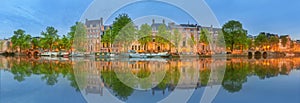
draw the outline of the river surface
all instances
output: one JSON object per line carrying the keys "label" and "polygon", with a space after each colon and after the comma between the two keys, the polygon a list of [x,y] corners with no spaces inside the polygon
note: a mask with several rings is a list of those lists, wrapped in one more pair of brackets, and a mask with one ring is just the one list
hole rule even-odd
{"label": "river surface", "polygon": [[117,58],[112,59],[92,58],[48,58],[44,57],[40,58],[14,57],[0,57],[0,103],[118,103],[122,102],[135,103],[154,103],[158,102],[167,103],[182,103],[186,102],[191,103],[209,102],[218,103],[300,103],[300,58],[285,58],[265,59],[229,58],[190,58],[168,59],[159,58],[145,59],[139,59]]}

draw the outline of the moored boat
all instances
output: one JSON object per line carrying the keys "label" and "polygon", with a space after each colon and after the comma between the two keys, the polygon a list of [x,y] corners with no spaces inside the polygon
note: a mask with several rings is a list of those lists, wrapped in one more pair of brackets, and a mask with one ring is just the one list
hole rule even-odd
{"label": "moored boat", "polygon": [[130,58],[146,58],[161,57],[169,57],[170,56],[168,52],[154,53],[144,53],[130,52],[129,55]]}

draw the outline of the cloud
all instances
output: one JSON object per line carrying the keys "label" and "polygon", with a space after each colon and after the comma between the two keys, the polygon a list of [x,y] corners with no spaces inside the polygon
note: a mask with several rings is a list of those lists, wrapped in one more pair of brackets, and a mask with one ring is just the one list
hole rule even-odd
{"label": "cloud", "polygon": [[65,34],[68,32],[70,26],[72,26],[75,22],[79,20],[81,15],[87,7],[92,0],[6,0],[2,2],[1,1],[0,8],[1,6],[0,13],[0,20],[1,18],[0,25],[0,34],[7,38],[11,36],[12,36],[13,31],[17,29],[23,29],[28,33],[35,35],[39,35],[41,31],[45,29],[48,25],[49,26],[57,27],[60,32],[59,33],[60,35]]}

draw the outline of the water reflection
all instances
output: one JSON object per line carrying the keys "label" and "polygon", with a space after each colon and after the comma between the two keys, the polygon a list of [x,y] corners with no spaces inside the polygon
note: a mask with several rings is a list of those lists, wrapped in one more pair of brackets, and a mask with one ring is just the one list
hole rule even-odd
{"label": "water reflection", "polygon": [[[221,69],[221,67],[226,67],[223,80],[220,81],[223,88],[224,89],[231,93],[235,93],[241,91],[243,87],[249,77],[258,77],[262,80],[270,78],[275,78],[281,75],[289,75],[294,70],[299,70],[300,62],[300,58],[286,58],[266,59],[258,60],[254,59],[234,58],[228,59],[224,61],[221,59],[196,59],[142,59],[138,60],[134,59],[116,59],[112,60],[98,59],[94,60],[81,58],[81,59],[46,58],[37,58],[33,59],[25,58],[2,58],[0,60],[0,68],[13,74],[13,78],[15,81],[22,82],[26,81],[26,78],[35,75],[39,75],[41,80],[50,86],[56,85],[60,76],[69,80],[71,85],[76,91],[80,91],[87,101],[88,102],[92,102],[102,100],[110,100],[114,99],[128,102],[135,102],[146,98],[150,102],[156,102],[161,100],[170,95],[177,88],[184,90],[194,90],[212,86],[218,82],[223,75],[217,73],[213,74],[218,76],[211,76],[212,70],[212,66]],[[116,96],[117,98],[111,98],[108,96]],[[2,80],[0,84],[4,83]]]}
{"label": "water reflection", "polygon": [[79,88],[77,86],[75,79],[75,77],[73,71],[73,66],[71,61],[58,61],[46,59],[36,59],[38,58],[32,59],[31,60],[28,58],[19,58],[15,57],[17,58],[1,58],[1,60],[2,64],[0,68],[10,71],[14,76],[14,78],[13,79],[19,82],[22,82],[26,80],[25,78],[27,77],[31,77],[33,75],[39,75],[41,78],[41,80],[45,81],[47,85],[54,86],[58,81],[58,79],[60,75],[64,78],[67,78],[71,83],[70,85],[76,89],[78,92]]}

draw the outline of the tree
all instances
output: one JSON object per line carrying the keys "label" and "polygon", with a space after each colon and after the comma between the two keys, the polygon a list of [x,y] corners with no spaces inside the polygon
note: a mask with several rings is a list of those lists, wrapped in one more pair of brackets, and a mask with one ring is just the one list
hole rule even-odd
{"label": "tree", "polygon": [[70,27],[70,31],[67,35],[67,38],[69,39],[70,49],[72,53],[72,46],[74,42],[74,39],[77,28],[77,26],[80,26],[80,22],[76,22],[75,25],[74,25]]}
{"label": "tree", "polygon": [[13,48],[14,48],[18,47],[19,49],[20,54],[23,48],[24,49],[31,47],[30,46],[30,42],[31,36],[29,34],[25,34],[25,31],[20,29],[16,30],[18,31],[14,31],[14,34],[12,38],[11,39],[11,40],[13,44]]}
{"label": "tree", "polygon": [[164,45],[168,43],[169,43],[170,48],[171,46],[172,45],[170,41],[172,36],[171,35],[169,31],[167,29],[166,25],[162,24],[164,25],[160,25],[158,28],[158,32],[156,36],[157,36],[156,39],[157,42]]}
{"label": "tree", "polygon": [[[123,44],[124,49],[129,49],[127,48],[135,39],[136,35],[136,31],[137,31],[133,23],[131,22],[129,23],[120,30],[118,36],[117,34],[117,38],[116,42],[117,40],[118,42]],[[114,43],[115,41],[111,42]]]}
{"label": "tree", "polygon": [[111,29],[112,34],[110,34],[107,36],[111,35],[111,36],[107,38],[110,38],[111,44],[115,44],[113,43],[117,42],[117,44],[121,44],[125,47],[123,47],[124,49],[128,48],[124,46],[128,46],[129,42],[130,44],[131,42],[134,38],[135,32],[136,32],[134,24],[131,19],[127,14],[120,14],[119,16],[115,18],[115,20],[112,25],[112,29]]}
{"label": "tree", "polygon": [[81,52],[85,52],[86,50],[87,43],[86,28],[84,24],[80,22],[77,22],[76,25],[71,27],[71,31],[68,35],[72,45],[72,49],[74,48],[76,51]]}
{"label": "tree", "polygon": [[256,46],[261,48],[267,45],[268,43],[269,42],[267,37],[265,33],[260,33],[255,39],[255,44]]}
{"label": "tree", "polygon": [[202,27],[200,34],[200,38],[199,42],[202,43],[206,44],[207,46],[209,42],[208,40],[208,37],[209,33],[207,29],[203,29]]}
{"label": "tree", "polygon": [[[200,36],[199,41],[199,43],[205,44],[202,46],[204,47],[206,46],[209,45],[209,40],[208,36],[211,36],[208,30],[204,28],[201,28]],[[204,48],[203,47],[203,49],[204,49]],[[202,52],[203,52],[203,51],[202,50]]]}
{"label": "tree", "polygon": [[33,45],[33,49],[37,49],[40,48],[40,42],[37,38],[33,38],[31,41],[32,47]]}
{"label": "tree", "polygon": [[[222,49],[225,49],[226,47],[225,39],[222,31],[221,30],[219,31],[218,32],[216,43],[216,46]],[[222,52],[221,50],[220,52]]]}
{"label": "tree", "polygon": [[59,45],[58,46],[60,47],[57,47],[61,50],[62,49],[69,50],[71,48],[71,44],[69,38],[67,36],[63,35],[64,36],[60,39],[59,40]]}
{"label": "tree", "polygon": [[109,44],[109,50],[111,47],[112,42],[113,44],[113,37],[112,30],[111,29],[107,29],[104,34],[101,41],[103,43]]}
{"label": "tree", "polygon": [[158,36],[157,41],[163,44],[167,42],[166,41],[168,37],[169,36],[170,36],[167,30],[166,25],[161,25],[158,27],[158,31],[157,36]]}
{"label": "tree", "polygon": [[139,29],[137,37],[140,43],[146,47],[148,45],[146,44],[152,41],[152,30],[151,26],[150,26],[147,24],[142,24],[140,30]]}
{"label": "tree", "polygon": [[176,30],[173,30],[173,35],[175,36],[171,36],[174,38],[172,38],[174,45],[176,49],[176,53],[178,53],[178,49],[181,41],[182,41],[182,36],[178,29],[174,29]]}
{"label": "tree", "polygon": [[41,34],[43,36],[42,41],[43,41],[43,45],[45,45],[50,48],[50,52],[51,50],[52,52],[53,46],[57,41],[59,38],[58,33],[57,35],[58,31],[59,30],[57,30],[53,27],[47,27],[46,30],[46,32],[43,31]]}
{"label": "tree", "polygon": [[279,39],[279,38],[275,36],[271,36],[269,40],[270,42],[270,44],[273,49],[278,47]]}
{"label": "tree", "polygon": [[223,25],[222,30],[226,44],[227,47],[230,48],[231,52],[233,52],[234,48],[235,45],[238,44],[243,44],[245,41],[246,36],[247,38],[247,31],[243,29],[243,25],[238,21],[230,20],[232,21],[230,21]]}
{"label": "tree", "polygon": [[188,43],[191,48],[193,48],[195,46],[196,42],[195,38],[192,34],[188,40]]}
{"label": "tree", "polygon": [[248,44],[248,39],[246,33],[245,35],[240,37],[240,39],[239,39],[237,44],[241,45],[240,46],[240,48],[242,51],[246,48],[247,49],[249,45]]}
{"label": "tree", "polygon": [[288,40],[286,36],[282,36],[280,37],[282,45],[285,47],[287,43]]}
{"label": "tree", "polygon": [[119,32],[126,26],[130,23],[132,23],[132,21],[130,17],[129,18],[128,14],[120,14],[119,16],[115,18],[115,22],[114,20],[112,27],[113,39],[114,42],[114,38],[118,35],[119,35]]}
{"label": "tree", "polygon": [[246,43],[247,43],[246,46],[247,49],[252,49],[253,46],[253,42],[251,38],[247,38]]}

